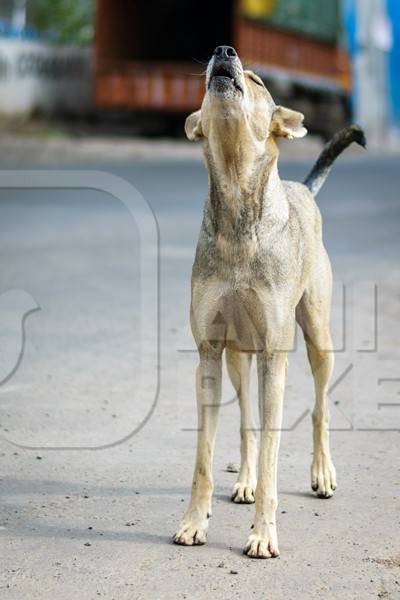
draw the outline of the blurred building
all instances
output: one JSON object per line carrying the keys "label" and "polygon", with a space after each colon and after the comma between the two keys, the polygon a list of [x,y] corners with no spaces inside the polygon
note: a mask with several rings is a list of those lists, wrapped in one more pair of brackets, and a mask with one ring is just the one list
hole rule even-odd
{"label": "blurred building", "polygon": [[44,12],[45,18],[51,7],[43,2],[39,3],[34,0],[2,0],[0,7],[0,114],[13,116],[37,113],[46,114],[84,114],[93,110],[93,60],[91,47],[82,48],[75,43],[61,44],[60,30],[51,27],[52,21],[43,21],[49,25],[40,29],[40,17]]}
{"label": "blurred building", "polygon": [[[214,47],[221,44],[234,45],[246,67],[253,68],[262,77],[277,102],[286,104],[305,113],[309,130],[327,137],[352,119],[364,125],[371,140],[390,140],[400,137],[400,0],[217,0],[202,0],[201,5],[180,0],[69,0],[0,0],[0,113],[29,113],[38,110],[42,112],[86,113],[93,110],[112,115],[126,113],[134,116],[145,132],[151,129],[155,133],[182,131],[183,116],[200,106],[204,91],[204,69]],[[95,67],[92,60],[93,38]]]}

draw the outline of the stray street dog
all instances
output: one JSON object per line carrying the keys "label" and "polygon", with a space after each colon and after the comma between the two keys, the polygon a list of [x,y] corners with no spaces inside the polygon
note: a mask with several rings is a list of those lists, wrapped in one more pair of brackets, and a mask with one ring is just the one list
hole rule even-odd
{"label": "stray street dog", "polygon": [[[205,95],[201,108],[186,119],[185,130],[189,140],[204,139],[204,152],[209,175],[209,196],[207,200],[192,273],[191,325],[199,355],[196,383],[198,411],[198,430],[197,451],[190,504],[174,537],[176,543],[184,545],[205,544],[213,491],[212,460],[221,394],[222,353],[225,349],[228,372],[239,399],[241,414],[241,463],[238,478],[233,488],[232,500],[237,503],[255,503],[255,521],[243,552],[251,557],[267,558],[279,556],[276,526],[277,494],[277,463],[288,352],[292,345],[296,320],[303,332],[315,385],[315,406],[313,412],[313,459],[311,467],[311,487],[320,498],[331,498],[336,488],[336,475],[329,448],[327,392],[334,361],[329,327],[332,278],[330,263],[322,241],[320,213],[314,199],[325,181],[334,161],[341,152],[354,141],[365,147],[366,141],[362,130],[354,125],[338,133],[325,148],[304,184],[281,181],[278,172],[278,137],[301,138],[307,134],[301,113],[276,105],[261,79],[251,71],[244,71],[234,47],[218,46],[208,64]],[[249,397],[249,377],[252,353],[257,357],[261,441],[257,468],[257,444]]]}

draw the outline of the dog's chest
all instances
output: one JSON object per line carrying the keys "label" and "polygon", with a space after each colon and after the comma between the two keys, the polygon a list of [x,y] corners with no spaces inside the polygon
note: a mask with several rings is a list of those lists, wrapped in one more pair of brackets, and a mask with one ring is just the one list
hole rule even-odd
{"label": "dog's chest", "polygon": [[283,285],[275,267],[266,268],[265,260],[261,264],[253,263],[246,268],[232,264],[229,269],[223,269],[204,279],[193,280],[192,299],[192,324],[197,341],[206,341],[219,342],[233,349],[244,352],[258,352],[264,350],[267,340],[272,340],[276,332],[288,318],[288,312],[293,304],[293,288],[291,284]]}
{"label": "dog's chest", "polygon": [[207,340],[220,341],[227,345],[242,351],[256,352],[264,349],[268,339],[272,340],[276,332],[284,328],[286,323],[294,319],[294,309],[299,299],[299,290],[303,289],[304,269],[304,252],[300,236],[293,236],[290,227],[283,226],[265,227],[260,231],[256,231],[254,241],[245,235],[238,240],[228,236],[208,235],[204,229],[200,238],[193,269],[192,288],[192,319],[193,329],[198,342]]}
{"label": "dog's chest", "polygon": [[192,324],[193,332],[198,343],[207,342],[217,343],[242,352],[261,352],[268,346],[272,346],[274,337],[288,318],[289,303],[285,291],[280,296],[266,286],[242,281],[240,285],[232,285],[231,281],[208,280],[207,282],[195,282],[193,287],[192,302]]}
{"label": "dog's chest", "polygon": [[289,285],[296,277],[296,273],[299,269],[298,266],[299,256],[293,256],[287,241],[278,237],[269,243],[261,244],[259,239],[250,239],[233,244],[231,243],[226,245],[219,239],[216,244],[216,250],[209,258],[208,267],[210,276],[225,282],[230,290],[245,295],[251,287],[266,291]]}

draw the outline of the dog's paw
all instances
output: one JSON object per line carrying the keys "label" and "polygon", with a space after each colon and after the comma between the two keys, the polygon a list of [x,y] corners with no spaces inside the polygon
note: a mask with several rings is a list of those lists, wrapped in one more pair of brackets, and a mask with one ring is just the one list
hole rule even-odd
{"label": "dog's paw", "polygon": [[252,558],[264,559],[273,558],[279,556],[279,551],[277,541],[272,539],[271,537],[264,537],[260,535],[255,534],[251,534],[249,537],[246,545],[243,552],[248,556]]}
{"label": "dog's paw", "polygon": [[207,539],[207,524],[201,521],[197,522],[195,521],[185,520],[181,523],[180,527],[173,537],[173,542],[176,544],[188,546],[198,545],[202,545],[206,543]]}
{"label": "dog's paw", "polygon": [[236,482],[233,487],[232,492],[231,499],[234,503],[241,504],[251,504],[255,502],[255,498],[254,496],[255,490],[255,486],[249,485],[246,483]]}
{"label": "dog's paw", "polygon": [[330,458],[324,457],[315,457],[312,463],[311,470],[311,484],[312,490],[316,493],[319,498],[327,499],[333,496],[334,492],[336,489],[337,485],[335,468]]}

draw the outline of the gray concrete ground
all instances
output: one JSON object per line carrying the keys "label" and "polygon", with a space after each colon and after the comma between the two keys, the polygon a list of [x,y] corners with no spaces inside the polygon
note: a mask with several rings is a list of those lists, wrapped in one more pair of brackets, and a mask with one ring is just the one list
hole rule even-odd
{"label": "gray concrete ground", "polygon": [[[147,254],[146,242],[127,209],[113,197],[101,191],[0,189],[0,292],[2,347],[0,351],[0,531],[2,551],[0,593],[1,599],[78,599],[263,598],[395,599],[400,597],[399,499],[400,483],[399,463],[400,419],[398,349],[400,184],[399,158],[361,154],[341,158],[318,200],[324,219],[325,240],[336,273],[332,322],[336,352],[336,369],[330,395],[332,418],[332,449],[340,484],[333,500],[319,501],[310,491],[312,384],[301,338],[290,356],[279,470],[280,501],[278,519],[281,558],[255,562],[240,553],[252,522],[253,507],[233,505],[228,498],[235,475],[226,471],[226,463],[239,460],[238,406],[226,381],[215,458],[215,501],[207,546],[184,549],[171,544],[171,537],[187,504],[195,446],[194,349],[188,324],[190,270],[208,180],[200,161],[145,158],[125,165],[100,161],[97,168],[112,172],[133,183],[153,209],[160,231],[160,384],[153,413],[138,433],[131,435],[147,417],[157,390],[157,347],[152,306],[141,303],[141,291],[156,275],[150,260],[141,272],[140,261]],[[311,159],[283,162],[281,175],[301,180]],[[2,166],[24,168],[26,161],[2,153]],[[24,315],[24,352],[21,360],[21,320]],[[85,168],[80,154],[76,165]]]}

